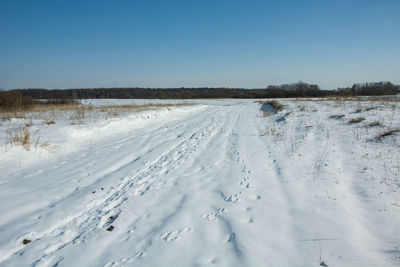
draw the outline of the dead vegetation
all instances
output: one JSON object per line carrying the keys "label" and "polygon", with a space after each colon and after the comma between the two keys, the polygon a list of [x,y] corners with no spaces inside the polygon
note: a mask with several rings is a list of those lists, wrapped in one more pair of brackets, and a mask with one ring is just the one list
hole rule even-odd
{"label": "dead vegetation", "polygon": [[46,119],[44,123],[44,124],[49,125],[55,124],[57,123],[53,120],[50,120]]}
{"label": "dead vegetation", "polygon": [[374,121],[370,123],[365,126],[371,127],[375,127],[382,126],[381,122],[377,121]]}
{"label": "dead vegetation", "polygon": [[[106,112],[108,117],[116,117],[129,112],[136,112],[156,108],[177,106],[189,104],[150,104],[152,103],[141,105],[120,105],[98,106],[84,105],[79,102],[79,100],[71,99],[59,99],[35,100],[16,91],[5,91],[0,93],[0,117],[4,120],[10,120],[14,118],[23,119],[44,119],[46,125],[55,124],[55,117],[65,118],[64,114],[68,114],[70,120],[74,121],[75,124],[82,122],[87,117],[87,113],[92,112]],[[52,114],[52,118],[45,118],[43,113]]]}
{"label": "dead vegetation", "polygon": [[6,126],[4,130],[6,134],[6,144],[10,146],[22,146],[26,151],[30,151],[34,147],[35,149],[39,147],[48,148],[52,151],[55,147],[51,146],[46,142],[41,142],[39,131],[40,125],[45,125],[50,126],[56,124],[57,120],[70,120],[72,125],[84,124],[87,119],[93,120],[102,119],[107,119],[142,111],[163,108],[171,109],[173,107],[191,105],[193,104],[156,104],[134,105],[119,105],[97,106],[85,105],[74,101],[60,100],[52,100],[43,102],[35,102],[30,105],[24,105],[24,108],[0,109],[0,117],[3,126]]}
{"label": "dead vegetation", "polygon": [[16,127],[11,127],[5,131],[8,138],[7,144],[11,146],[22,146],[26,151],[30,151],[33,146],[36,150],[39,147],[45,148],[49,148],[51,150],[55,148],[51,146],[46,142],[40,142],[40,140],[39,129],[33,130],[29,127],[32,125],[24,125],[26,126]]}
{"label": "dead vegetation", "polygon": [[31,241],[30,239],[23,239],[22,243],[25,245],[29,244]]}
{"label": "dead vegetation", "polygon": [[46,125],[56,124],[57,119],[65,118],[71,120],[75,124],[81,124],[88,117],[94,118],[99,117],[100,114],[105,114],[106,119],[107,118],[117,117],[125,114],[160,108],[170,108],[178,106],[183,106],[194,105],[192,104],[181,103],[175,104],[155,104],[133,105],[118,105],[98,106],[86,105],[75,102],[58,102],[50,101],[52,102],[36,103],[26,109],[8,110],[0,109],[0,118],[4,120],[19,119],[36,119],[43,120]]}
{"label": "dead vegetation", "polygon": [[339,115],[332,115],[328,118],[335,119],[341,119],[345,117],[345,115],[341,114]]}
{"label": "dead vegetation", "polygon": [[8,136],[9,140],[9,144],[13,146],[14,145],[20,145],[24,147],[27,151],[29,151],[31,146],[31,135],[29,127],[26,127],[26,126],[22,128],[18,128],[14,130],[12,129],[8,129],[6,132]]}
{"label": "dead vegetation", "polygon": [[396,133],[400,132],[400,129],[392,129],[394,130],[389,130],[381,134],[376,137],[377,140],[381,140],[385,137],[393,135],[395,133]]}
{"label": "dead vegetation", "polygon": [[318,98],[297,98],[291,99],[291,101],[298,102],[298,101],[302,101],[307,102],[305,101],[314,102],[322,102],[320,101],[327,102],[325,101],[342,102],[350,101],[359,102],[394,102],[392,103],[400,102],[400,97],[399,97],[395,95],[392,95],[388,96],[367,96],[369,97],[363,96],[330,96]]}
{"label": "dead vegetation", "polygon": [[357,117],[359,118],[354,118],[348,121],[348,123],[352,124],[359,123],[365,120],[365,118],[363,117]]}
{"label": "dead vegetation", "polygon": [[5,92],[0,92],[0,111],[11,111],[26,110],[30,108],[34,105],[34,101],[29,97],[23,95],[17,92],[3,91]]}

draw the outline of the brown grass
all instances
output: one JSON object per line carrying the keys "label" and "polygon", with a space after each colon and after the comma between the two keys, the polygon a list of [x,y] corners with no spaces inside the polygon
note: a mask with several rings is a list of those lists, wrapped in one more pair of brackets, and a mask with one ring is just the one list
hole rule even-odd
{"label": "brown grass", "polygon": [[400,129],[393,129],[395,130],[390,130],[383,133],[376,137],[377,140],[380,140],[384,138],[385,137],[390,136],[397,132],[400,132]]}
{"label": "brown grass", "polygon": [[47,125],[50,125],[55,124],[57,123],[53,120],[48,120],[46,119],[44,123]]}
{"label": "brown grass", "polygon": [[379,101],[380,102],[400,102],[400,97],[394,96],[371,96],[367,97],[363,96],[326,96],[328,97],[314,98],[301,98],[287,99],[289,100],[297,102],[298,101],[313,101],[311,102],[320,101],[347,101],[366,102],[371,101],[375,102]]}
{"label": "brown grass", "polygon": [[[18,118],[25,119],[30,118],[41,119],[45,119],[45,124],[49,125],[55,123],[56,117],[63,117],[68,114],[67,118],[73,121],[78,121],[73,124],[80,123],[92,113],[92,115],[95,113],[106,112],[108,117],[116,117],[128,113],[137,112],[165,107],[188,106],[194,104],[156,104],[134,105],[120,105],[98,106],[85,105],[78,103],[71,103],[55,104],[51,102],[46,104],[40,103],[36,103],[28,109],[16,111],[0,110],[0,117],[7,120],[14,118]],[[52,119],[44,118],[47,117],[46,113],[52,114]]]}
{"label": "brown grass", "polygon": [[346,116],[342,114],[338,115],[333,115],[329,116],[329,118],[336,119],[341,119]]}
{"label": "brown grass", "polygon": [[376,109],[378,107],[369,107],[364,110],[367,111],[368,111]]}
{"label": "brown grass", "polygon": [[355,123],[359,123],[365,120],[365,118],[363,117],[357,117],[359,118],[355,118],[348,121],[348,123],[353,123],[351,124]]}
{"label": "brown grass", "polygon": [[0,91],[0,111],[11,111],[13,112],[22,110],[26,110],[30,108],[34,105],[34,101],[29,97],[21,95],[19,92],[7,91]]}
{"label": "brown grass", "polygon": [[373,127],[382,126],[382,124],[378,121],[374,121],[370,123],[365,126]]}
{"label": "brown grass", "polygon": [[6,131],[6,132],[9,137],[9,143],[12,145],[22,145],[28,152],[30,149],[31,144],[30,140],[31,138],[31,134],[28,126],[23,128],[20,128],[14,131],[10,129]]}
{"label": "brown grass", "polygon": [[22,142],[21,141],[22,146],[23,146],[27,149],[25,150],[30,150],[30,133],[28,128],[25,128],[25,129]]}

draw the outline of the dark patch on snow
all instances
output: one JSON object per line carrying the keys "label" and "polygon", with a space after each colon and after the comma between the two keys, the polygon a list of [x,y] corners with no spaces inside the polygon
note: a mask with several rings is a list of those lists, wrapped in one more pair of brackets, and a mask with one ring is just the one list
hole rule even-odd
{"label": "dark patch on snow", "polygon": [[261,110],[271,112],[271,113],[275,112],[275,109],[272,105],[268,104],[262,104],[261,106]]}

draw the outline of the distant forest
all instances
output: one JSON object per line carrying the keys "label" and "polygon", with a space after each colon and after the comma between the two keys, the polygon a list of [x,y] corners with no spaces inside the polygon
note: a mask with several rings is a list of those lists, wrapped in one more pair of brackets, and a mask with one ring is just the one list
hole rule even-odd
{"label": "distant forest", "polygon": [[391,82],[377,82],[371,83],[355,84],[351,87],[343,88],[339,88],[335,90],[321,90],[318,85],[301,82],[279,85],[271,85],[266,88],[260,89],[226,88],[164,88],[93,88],[71,89],[54,89],[50,90],[46,89],[17,89],[12,91],[34,99],[94,99],[98,98],[139,99],[188,99],[211,98],[284,98],[307,97],[346,96],[393,95],[400,93],[400,86],[392,84]]}

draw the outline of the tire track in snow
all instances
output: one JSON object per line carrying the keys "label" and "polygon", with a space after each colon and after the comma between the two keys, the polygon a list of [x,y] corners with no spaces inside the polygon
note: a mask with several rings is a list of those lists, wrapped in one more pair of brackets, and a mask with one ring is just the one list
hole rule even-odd
{"label": "tire track in snow", "polygon": [[[215,227],[217,227],[222,235],[227,238],[220,240],[228,245],[235,259],[234,262],[245,262],[244,259],[245,253],[243,250],[243,246],[240,241],[240,237],[235,230],[233,224],[237,222],[231,221],[231,213],[241,209],[241,205],[236,205],[240,202],[240,197],[246,195],[246,190],[250,188],[251,171],[247,166],[246,159],[241,155],[245,153],[240,150],[240,146],[241,140],[238,131],[244,131],[240,128],[242,111],[241,111],[239,106],[237,110],[235,122],[231,126],[227,133],[229,146],[226,152],[226,156],[230,159],[229,164],[229,168],[234,171],[232,179],[228,182],[233,185],[232,190],[237,186],[238,190],[236,193],[229,194],[225,194],[223,189],[224,185],[219,185],[216,192],[224,201],[229,207],[223,205],[218,208],[214,208],[214,211],[202,215],[202,219],[215,224]],[[246,207],[246,212],[252,211],[251,207]],[[254,219],[250,217],[247,223],[252,223]],[[219,257],[211,257],[216,261]]]}
{"label": "tire track in snow", "polygon": [[[113,213],[120,213],[119,207],[128,200],[131,196],[140,197],[153,188],[163,185],[160,176],[174,169],[191,155],[202,141],[215,133],[218,128],[218,122],[212,121],[206,124],[202,129],[196,131],[188,138],[180,142],[155,160],[134,176],[121,178],[121,183],[103,199],[89,203],[88,208],[76,214],[63,219],[45,231],[27,233],[22,236],[29,236],[32,241],[29,247],[18,245],[13,249],[4,253],[9,256],[3,257],[2,262],[7,261],[11,256],[15,256],[37,246],[44,247],[44,254],[38,257],[33,261],[33,265],[44,263],[56,252],[71,244],[79,242],[83,242],[95,235],[98,229],[102,229],[108,218],[116,215]],[[125,166],[122,166],[107,174],[111,175]]]}
{"label": "tire track in snow", "polygon": [[[132,262],[138,260],[142,260],[141,264],[145,264],[143,261],[145,256],[149,254],[148,251],[153,244],[158,238],[168,243],[174,241],[179,238],[182,234],[186,235],[186,233],[197,230],[190,227],[190,223],[185,226],[170,226],[168,227],[176,230],[163,230],[167,225],[167,223],[158,224],[154,227],[148,230],[142,230],[139,237],[137,237],[135,242],[144,243],[140,249],[135,249],[134,257],[124,257],[117,260],[113,260],[108,263],[107,266],[119,266],[125,262]],[[224,113],[229,113],[232,110],[228,110],[229,112],[218,112],[218,115],[214,114],[211,118],[211,123],[215,124],[216,128],[214,130],[213,134],[207,136],[200,142],[201,146],[194,157],[197,158],[202,158],[206,155],[211,155],[207,149],[210,145],[214,147],[212,143],[221,138],[224,138],[224,126],[230,117]],[[196,164],[196,161],[193,157],[190,162],[184,166],[181,165],[179,173],[185,173],[185,177],[190,177],[197,174],[201,169],[197,168],[193,169],[193,164]],[[203,219],[211,221],[218,220],[219,214],[225,211],[221,209],[218,213],[212,214],[204,214]],[[199,182],[207,184],[207,181],[201,179],[198,181],[190,181],[196,184]],[[169,192],[172,194],[180,194],[177,192]],[[165,231],[160,234],[158,233],[162,230]],[[177,212],[174,212],[174,218],[175,216]],[[160,220],[164,222],[164,219]]]}

